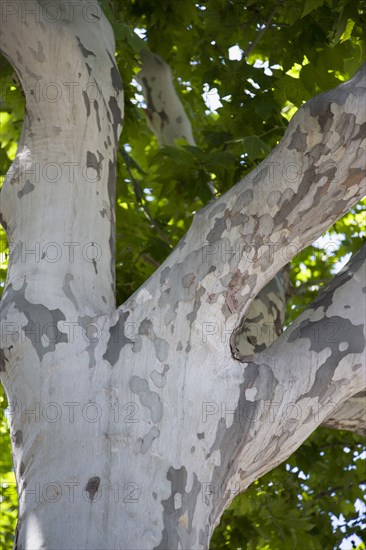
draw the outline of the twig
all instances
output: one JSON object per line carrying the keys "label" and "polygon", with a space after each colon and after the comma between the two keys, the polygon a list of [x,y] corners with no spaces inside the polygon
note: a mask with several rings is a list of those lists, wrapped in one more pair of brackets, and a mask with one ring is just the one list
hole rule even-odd
{"label": "twig", "polygon": [[248,57],[250,53],[257,45],[260,40],[261,39],[271,23],[276,11],[277,7],[278,6],[275,6],[270,16],[264,26],[258,34],[253,42],[248,48],[247,50],[243,50],[243,53],[244,57]]}
{"label": "twig", "polygon": [[118,150],[121,155],[125,161],[126,168],[132,182],[135,196],[138,203],[143,210],[145,215],[155,230],[159,235],[167,244],[171,245],[170,240],[150,213],[149,209],[146,204],[144,194],[139,182],[134,176],[131,170],[130,166],[131,160],[140,173],[144,173],[140,167],[137,164],[128,154],[124,149],[120,148]]}

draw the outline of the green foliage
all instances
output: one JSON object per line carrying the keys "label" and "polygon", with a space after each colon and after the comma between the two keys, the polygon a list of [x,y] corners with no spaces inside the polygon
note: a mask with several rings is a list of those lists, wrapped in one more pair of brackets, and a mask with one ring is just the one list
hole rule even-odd
{"label": "green foliage", "polygon": [[12,459],[10,443],[8,423],[4,413],[7,405],[6,400],[2,386],[0,384],[0,477],[0,548],[6,549],[11,547],[16,523],[18,510],[15,477],[12,467]]}
{"label": "green foliage", "polygon": [[[212,181],[219,196],[255,167],[281,139],[292,115],[309,98],[350,78],[365,58],[365,11],[362,3],[350,0],[268,0],[261,2],[250,0],[165,0],[159,3],[148,0],[102,0],[101,5],[113,25],[117,46],[117,60],[124,83],[126,112],[117,165],[117,301],[122,304],[164,260],[188,229],[194,214],[212,198],[207,184]],[[364,541],[360,520],[354,506],[355,499],[364,499],[365,476],[358,456],[365,448],[360,437],[350,433],[318,429],[287,462],[254,483],[248,491],[234,500],[214,535],[211,549],[238,548],[256,550],[337,548],[344,536],[357,534]],[[349,253],[357,251],[366,235],[364,201],[331,227],[324,237],[299,254],[291,263],[290,277],[294,291],[288,305],[288,322],[292,321],[330,280]],[[134,80],[139,68],[139,50],[147,48],[163,57],[171,65],[177,89],[192,124],[197,147],[181,143],[176,147],[159,148],[146,123],[142,101]],[[9,64],[0,57],[0,185],[15,155],[23,117],[23,97]],[[1,545],[9,548],[16,515],[16,506],[9,440],[4,422],[1,429],[3,444],[0,462]],[[5,233],[0,229],[0,292],[4,284],[7,255]],[[216,88],[222,105],[214,112],[209,111],[201,96],[206,84],[210,96]],[[344,529],[332,528],[331,514],[344,516]],[[230,59],[228,50],[235,45],[243,52],[241,60]],[[2,417],[5,401],[1,397]]]}
{"label": "green foliage", "polygon": [[[360,487],[360,481],[365,485],[366,479],[363,462],[360,457],[364,447],[364,442],[361,437],[346,431],[340,432],[319,428],[290,458],[287,463],[281,465],[257,481],[244,493],[237,497],[224,515],[220,526],[216,531],[211,542],[211,550],[240,548],[251,550],[281,550],[306,549],[313,550],[337,548],[343,537],[358,535],[362,540],[364,523],[355,509],[356,499],[364,500],[364,491]],[[332,526],[331,517],[343,515],[343,519],[335,530]]]}

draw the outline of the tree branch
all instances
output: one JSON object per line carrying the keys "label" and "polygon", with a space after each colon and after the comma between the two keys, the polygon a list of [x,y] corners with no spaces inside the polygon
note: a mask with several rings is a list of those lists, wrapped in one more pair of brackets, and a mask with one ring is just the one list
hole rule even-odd
{"label": "tree branch", "polygon": [[255,39],[251,45],[245,50],[243,50],[243,53],[244,57],[248,57],[251,52],[257,45],[269,27],[272,21],[277,9],[277,6],[275,6],[270,15],[268,19],[259,33],[257,34]]}
{"label": "tree branch", "polygon": [[[252,362],[244,364],[238,400],[234,409],[230,409],[235,421],[229,423],[222,417],[222,425],[217,427],[216,438],[210,449],[220,451],[221,459],[213,474],[213,479],[228,502],[233,498],[228,489],[238,483],[242,491],[252,482],[288,458],[314,430],[319,425],[340,409],[343,403],[361,389],[366,388],[364,311],[357,306],[364,296],[363,283],[366,260],[366,244],[305,312],[265,351],[254,355]],[[226,404],[232,402],[234,387],[229,387],[226,392]],[[213,509],[211,521],[218,521]]]}
{"label": "tree branch", "polygon": [[[227,331],[233,331],[254,298],[269,280],[302,249],[311,243],[363,196],[365,179],[363,129],[365,124],[364,109],[366,64],[350,81],[309,101],[294,116],[283,139],[270,155],[252,173],[222,196],[197,213],[188,232],[171,255],[147,283],[147,289],[163,306],[163,315],[172,309],[177,313],[170,318],[176,320],[177,327],[184,327],[188,312],[193,316],[197,343],[202,339],[202,326],[215,320],[216,326],[224,323]],[[217,344],[223,352],[226,344],[222,342]],[[180,314],[177,304],[185,304]],[[343,134],[347,124],[347,139]],[[268,209],[263,213],[263,203]],[[186,288],[189,280],[189,293]]]}

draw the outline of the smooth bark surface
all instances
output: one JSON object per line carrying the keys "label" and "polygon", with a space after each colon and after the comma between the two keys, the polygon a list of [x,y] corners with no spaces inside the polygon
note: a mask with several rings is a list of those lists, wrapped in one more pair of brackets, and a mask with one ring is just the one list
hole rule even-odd
{"label": "smooth bark surface", "polygon": [[[205,549],[224,509],[239,491],[286,459],[321,423],[341,410],[342,404],[365,388],[363,293],[364,252],[360,252],[305,313],[267,349],[239,361],[232,356],[230,338],[257,294],[296,253],[309,244],[362,197],[364,184],[365,66],[348,82],[307,102],[296,114],[279,146],[247,177],[196,215],[187,235],[160,268],[125,304],[114,310],[113,269],[115,156],[123,113],[121,81],[114,60],[114,42],[111,29],[97,4],[81,1],[68,18],[69,2],[54,2],[63,12],[57,22],[49,22],[46,2],[13,2],[1,37],[0,48],[15,67],[26,94],[27,112],[17,157],[5,181],[1,198],[2,219],[13,248],[2,304],[1,378],[10,402],[12,442],[20,502],[16,549]],[[48,99],[37,101],[36,90],[54,82],[75,82],[73,99],[64,94],[56,104]],[[75,242],[101,249],[101,257],[65,254],[50,262],[49,242],[68,249]],[[48,163],[76,166],[73,178],[68,170],[56,183],[43,167]],[[90,82],[99,93],[94,100],[88,94]],[[38,165],[41,176],[31,179]],[[35,245],[40,242],[39,261]]]}

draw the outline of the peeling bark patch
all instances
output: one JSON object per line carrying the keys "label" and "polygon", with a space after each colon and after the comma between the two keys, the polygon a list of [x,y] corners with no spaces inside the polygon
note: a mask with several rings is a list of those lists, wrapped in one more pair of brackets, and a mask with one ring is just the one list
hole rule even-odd
{"label": "peeling bark patch", "polygon": [[224,217],[220,218],[216,218],[213,228],[211,229],[207,235],[206,240],[211,244],[212,244],[219,240],[226,229],[226,220],[227,216],[225,214]]}
{"label": "peeling bark patch", "polygon": [[193,310],[191,313],[187,314],[186,318],[189,322],[191,326],[196,319],[201,303],[201,299],[204,294],[205,294],[205,290],[202,286],[200,289],[196,291],[195,296],[194,304],[193,306]]}
{"label": "peeling bark patch", "polygon": [[96,156],[93,152],[87,151],[87,155],[86,164],[87,168],[91,168],[95,170],[97,173],[97,179],[100,180],[101,178],[102,162],[104,159],[103,155],[98,151],[97,151],[99,159],[98,160]]}
{"label": "peeling bark patch", "polygon": [[86,49],[77,35],[76,38],[78,42],[79,47],[83,56],[86,58],[90,56],[92,56],[96,57],[95,53],[91,51]]}
{"label": "peeling bark patch", "polygon": [[95,349],[98,343],[99,339],[99,334],[98,330],[96,326],[96,322],[94,318],[89,316],[83,316],[85,317],[78,316],[78,324],[83,328],[84,332],[84,337],[88,344],[86,348],[89,358],[89,368],[96,366]]}
{"label": "peeling bark patch", "polygon": [[[226,208],[226,203],[221,203],[217,205],[216,205],[209,214],[208,217],[209,221],[210,220]],[[201,211],[199,213],[203,211],[201,209]]]}
{"label": "peeling bark patch", "polygon": [[22,445],[23,441],[23,433],[21,430],[17,430],[13,436],[13,441],[14,445],[18,447]]}
{"label": "peeling bark patch", "polygon": [[324,156],[324,157],[330,153],[330,150],[328,146],[322,143],[319,143],[314,146],[308,154],[312,159],[314,163],[318,163],[322,156]]}
{"label": "peeling bark patch", "polygon": [[152,321],[146,318],[140,323],[138,334],[148,337],[149,340],[153,342],[155,349],[156,356],[160,362],[164,362],[167,359],[169,351],[169,346],[168,342],[164,339],[157,337],[154,332]]}
{"label": "peeling bark patch", "polygon": [[232,276],[225,295],[225,301],[226,305],[231,313],[233,313],[237,311],[239,307],[239,302],[236,296],[236,294],[240,291],[244,284],[243,275],[238,268]]}
{"label": "peeling bark patch", "polygon": [[359,186],[359,184],[364,178],[364,169],[350,168],[347,180],[347,187],[349,188],[353,186]]}
{"label": "peeling bark patch", "polygon": [[93,104],[96,115],[96,119],[99,132],[101,132],[101,126],[99,112],[99,105],[97,101],[95,99],[93,103]]}
{"label": "peeling bark patch", "polygon": [[100,485],[100,479],[98,476],[94,476],[89,479],[85,487],[85,491],[88,493],[88,497],[90,501],[93,501],[98,490]]}
{"label": "peeling bark patch", "polygon": [[69,273],[66,273],[64,279],[64,284],[62,288],[62,290],[67,298],[71,301],[75,308],[76,309],[78,309],[78,304],[76,298],[71,289],[71,283],[74,279],[73,275]]}
{"label": "peeling bark patch", "polygon": [[249,220],[248,215],[237,212],[233,215],[232,216],[231,220],[231,224],[233,227],[240,226],[244,226],[244,224]]}
{"label": "peeling bark patch", "polygon": [[111,72],[111,76],[112,84],[113,88],[119,92],[123,90],[123,86],[120,74],[116,65],[116,64],[115,60],[107,50],[107,53],[109,57],[112,64]]}
{"label": "peeling bark patch", "polygon": [[159,373],[158,371],[154,370],[150,375],[150,377],[154,384],[159,388],[163,388],[165,385],[167,380],[165,375],[168,370],[169,370],[169,366],[164,364],[164,368],[163,373]]}
{"label": "peeling bark patch", "polygon": [[182,280],[182,284],[184,288],[188,288],[194,283],[196,278],[194,273],[192,272],[183,276]]}
{"label": "peeling bark patch", "polygon": [[[330,355],[316,372],[315,379],[312,388],[305,394],[301,397],[317,397],[325,394],[339,363],[345,357],[350,353],[361,353],[365,350],[364,325],[353,325],[350,320],[337,316],[333,316],[312,322],[308,318],[302,322],[295,331],[290,334],[288,340],[290,342],[296,340],[297,337],[304,338],[308,338],[310,342],[310,350],[320,354],[323,350],[328,348],[332,351]],[[349,343],[346,349],[339,347],[340,341]]]}
{"label": "peeling bark patch", "polygon": [[86,92],[84,91],[83,90],[82,95],[84,100],[85,106],[86,107],[87,117],[91,116],[90,115],[90,101],[88,96]]}
{"label": "peeling bark patch", "polygon": [[9,351],[14,348],[11,346],[7,348],[1,348],[0,349],[0,372],[5,372],[6,370],[6,363],[10,362],[9,361],[5,354],[5,349],[8,351]]}
{"label": "peeling bark patch", "polygon": [[119,127],[122,127],[123,120],[122,115],[122,113],[116,98],[114,97],[110,97],[109,103],[109,107],[113,117],[113,123],[112,123],[115,142],[116,144],[118,143],[119,133]]}
{"label": "peeling bark patch", "polygon": [[301,130],[300,125],[297,125],[297,127],[291,137],[291,141],[289,145],[288,144],[288,149],[294,149],[300,152],[302,152],[306,151],[307,145],[307,133],[301,132]]}
{"label": "peeling bark patch", "polygon": [[351,139],[351,141],[359,139],[362,140],[366,138],[366,122],[365,122],[360,125],[359,124],[359,129],[358,133],[354,135]]}
{"label": "peeling bark patch", "polygon": [[[175,264],[171,267],[163,268],[160,274],[160,290],[161,294],[158,301],[159,306],[163,311],[165,308],[164,317],[165,324],[172,322],[176,315],[176,311],[180,303],[191,303],[196,297],[195,288],[208,274],[213,272],[217,268],[211,263],[215,260],[210,257],[218,252],[213,251],[213,245],[205,245],[202,249],[193,251],[185,258],[184,262]],[[197,283],[192,281],[192,271],[188,267],[193,264],[197,266],[195,276]],[[202,288],[205,286],[203,282]],[[174,294],[171,290],[174,289]]]}
{"label": "peeling bark patch", "polygon": [[25,470],[25,465],[23,461],[21,461],[19,468],[19,476],[22,477],[23,477]]}
{"label": "peeling bark patch", "polygon": [[110,328],[109,332],[110,336],[108,342],[106,351],[102,358],[109,362],[111,366],[114,366],[118,360],[121,351],[124,346],[128,344],[134,344],[134,340],[132,340],[125,335],[125,324],[127,319],[129,315],[129,312],[124,312],[121,310],[119,314],[119,318],[117,322],[114,326]]}
{"label": "peeling bark patch", "polygon": [[333,124],[334,116],[331,109],[331,102],[324,101],[326,94],[321,94],[308,102],[307,105],[310,109],[311,116],[316,117],[318,121],[321,131],[324,132],[328,131]]}
{"label": "peeling bark patch", "polygon": [[232,212],[234,214],[239,211],[240,212],[252,203],[253,199],[253,191],[250,189],[246,189],[244,192],[240,193],[237,199],[233,209]]}
{"label": "peeling bark patch", "polygon": [[163,507],[163,519],[164,527],[162,533],[162,538],[160,544],[153,549],[156,550],[176,549],[181,548],[185,549],[197,547],[197,535],[196,530],[192,528],[193,517],[199,493],[201,489],[201,484],[198,480],[197,475],[193,472],[193,484],[190,492],[186,492],[187,478],[187,469],[183,466],[178,469],[170,467],[166,476],[171,484],[171,494],[168,499],[160,501]]}
{"label": "peeling bark patch", "polygon": [[312,165],[311,167],[304,172],[296,194],[292,193],[291,198],[285,198],[284,193],[282,197],[283,202],[274,219],[274,224],[280,226],[288,227],[291,223],[292,215],[291,217],[292,212],[299,211],[298,205],[308,194],[310,189],[322,179],[326,177],[326,181],[321,186],[317,186],[315,195],[313,200],[313,204],[307,209],[300,212],[303,218],[307,212],[313,212],[313,205],[318,203],[321,197],[325,195],[328,191],[329,186],[335,175],[337,170],[336,166],[332,166],[322,173]]}
{"label": "peeling bark patch", "polygon": [[169,345],[167,341],[163,339],[159,338],[156,338],[154,342],[156,354],[157,357],[160,362],[164,362],[167,359],[169,351]]}
{"label": "peeling bark patch", "polygon": [[253,179],[253,184],[255,184],[258,182],[264,181],[267,177],[269,174],[269,166],[265,166],[264,168],[260,169]]}
{"label": "peeling bark patch", "polygon": [[25,195],[32,192],[35,188],[35,187],[31,182],[27,180],[24,186],[17,194],[19,198],[21,198]]}
{"label": "peeling bark patch", "polygon": [[150,448],[154,440],[154,439],[158,438],[160,434],[160,430],[154,426],[153,426],[146,435],[142,438],[138,438],[135,445],[135,453],[138,454],[136,453],[146,454]]}
{"label": "peeling bark patch", "polygon": [[352,113],[348,113],[342,112],[335,126],[335,130],[339,135],[339,140],[337,145],[340,146],[345,144],[343,143],[347,143],[351,136],[354,132],[354,128],[356,123],[356,116]]}
{"label": "peeling bark patch", "polygon": [[129,385],[132,392],[138,395],[140,401],[142,405],[150,410],[151,418],[154,423],[158,423],[162,419],[163,413],[163,407],[161,402],[160,397],[157,393],[150,390],[149,386],[147,381],[137,376],[132,376]]}
{"label": "peeling bark patch", "polygon": [[5,300],[3,298],[3,307],[5,308],[8,302],[13,302],[15,307],[24,314],[28,321],[27,325],[22,327],[26,337],[30,340],[40,360],[41,360],[46,353],[55,351],[57,344],[68,342],[68,336],[57,328],[57,322],[66,320],[64,314],[58,309],[50,310],[41,304],[34,304],[28,301],[25,297],[25,292],[27,284],[25,280],[21,289],[15,291],[10,283]]}

